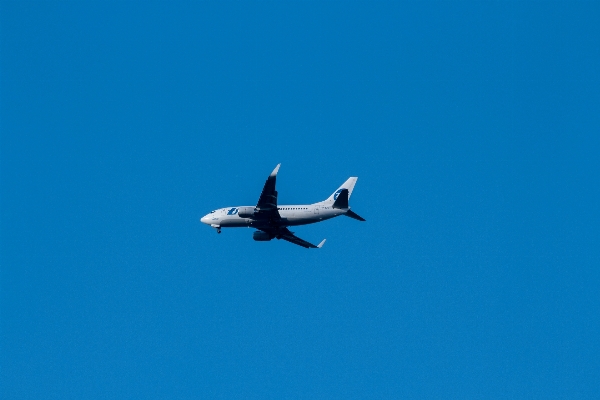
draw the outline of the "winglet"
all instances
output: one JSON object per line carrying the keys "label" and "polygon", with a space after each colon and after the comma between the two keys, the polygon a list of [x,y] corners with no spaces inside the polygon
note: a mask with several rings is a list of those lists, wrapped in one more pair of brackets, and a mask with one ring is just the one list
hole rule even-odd
{"label": "winglet", "polygon": [[270,173],[270,177],[275,177],[277,174],[281,164],[280,162],[275,168],[271,174]]}
{"label": "winglet", "polygon": [[324,239],[315,247],[320,248],[324,245],[324,244],[326,240],[327,239]]}

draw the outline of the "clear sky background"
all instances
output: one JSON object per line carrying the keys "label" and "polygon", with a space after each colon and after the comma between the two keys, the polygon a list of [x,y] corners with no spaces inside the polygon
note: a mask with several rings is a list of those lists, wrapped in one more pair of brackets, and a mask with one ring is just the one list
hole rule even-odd
{"label": "clear sky background", "polygon": [[[376,2],[212,3],[186,2],[2,2],[0,10],[1,180],[1,312],[0,395],[3,399],[210,398],[596,398],[600,397],[600,7],[597,2]],[[279,162],[278,189],[281,204],[325,200],[348,176],[360,177],[350,203],[367,223],[343,217],[293,230],[312,243],[328,238],[322,250],[308,250],[283,241],[253,242],[251,229],[225,229],[221,236],[198,220],[213,208],[255,204],[267,176]]]}

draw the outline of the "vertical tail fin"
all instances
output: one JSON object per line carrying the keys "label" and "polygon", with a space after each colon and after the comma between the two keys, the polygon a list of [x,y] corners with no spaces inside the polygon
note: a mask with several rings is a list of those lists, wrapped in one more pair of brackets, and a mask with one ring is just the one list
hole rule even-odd
{"label": "vertical tail fin", "polygon": [[339,194],[338,194],[337,198],[332,205],[332,208],[345,209],[349,208],[349,202],[348,204],[349,197],[349,193],[348,189],[343,189],[339,190]]}
{"label": "vertical tail fin", "polygon": [[322,203],[329,203],[331,204],[335,202],[338,198],[338,197],[343,190],[346,189],[348,193],[348,199],[349,199],[351,195],[358,178],[356,177],[350,177],[330,196]]}

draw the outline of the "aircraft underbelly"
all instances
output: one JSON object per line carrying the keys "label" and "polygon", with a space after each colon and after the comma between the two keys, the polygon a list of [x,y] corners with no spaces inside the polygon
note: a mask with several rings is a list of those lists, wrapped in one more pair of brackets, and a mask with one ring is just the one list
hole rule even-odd
{"label": "aircraft underbelly", "polygon": [[317,218],[309,218],[303,217],[301,218],[289,218],[287,219],[285,224],[288,226],[293,226],[304,225],[313,223],[321,221]]}
{"label": "aircraft underbelly", "polygon": [[221,222],[220,226],[223,227],[244,227],[248,226],[248,221],[244,218],[229,218],[227,219],[223,219]]}

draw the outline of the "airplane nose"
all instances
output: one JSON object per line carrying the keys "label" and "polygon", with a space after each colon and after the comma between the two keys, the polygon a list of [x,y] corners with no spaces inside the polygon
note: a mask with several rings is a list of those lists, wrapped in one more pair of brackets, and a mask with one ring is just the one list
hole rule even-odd
{"label": "airplane nose", "polygon": [[200,221],[205,224],[210,224],[208,215],[205,216],[200,219]]}

